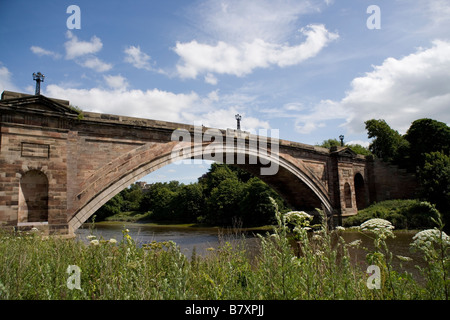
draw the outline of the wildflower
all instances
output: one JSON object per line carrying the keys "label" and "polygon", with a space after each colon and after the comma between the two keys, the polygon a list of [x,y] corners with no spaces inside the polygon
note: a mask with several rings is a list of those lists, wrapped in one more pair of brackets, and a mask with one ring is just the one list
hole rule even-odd
{"label": "wildflower", "polygon": [[312,240],[317,240],[317,241],[322,239],[322,236],[320,234],[314,233],[313,237],[312,235]]}
{"label": "wildflower", "polygon": [[319,257],[324,255],[324,252],[320,250],[316,250],[314,254],[317,256],[319,256]]}
{"label": "wildflower", "polygon": [[210,247],[205,250],[209,251],[213,251],[216,249],[212,247]]}
{"label": "wildflower", "polygon": [[39,230],[35,227],[34,227],[30,229],[32,230],[30,231],[34,232],[38,232]]}
{"label": "wildflower", "polygon": [[303,225],[301,224],[308,225],[309,225],[309,221],[312,220],[313,217],[310,215],[303,211],[291,211],[287,213],[286,212],[285,217],[287,222],[297,225]]}
{"label": "wildflower", "polygon": [[94,235],[90,235],[86,237],[89,241],[90,240],[96,239],[96,236]]}
{"label": "wildflower", "polygon": [[353,247],[357,248],[361,245],[362,241],[363,240],[358,239],[356,240],[355,240],[347,244],[348,247]]}
{"label": "wildflower", "polygon": [[99,240],[93,239],[95,240],[91,240],[90,243],[90,244],[95,245],[99,245],[100,241],[99,243]]}
{"label": "wildflower", "polygon": [[395,227],[390,222],[384,219],[376,218],[372,219],[370,219],[364,222],[360,225],[360,230],[366,231],[370,231],[374,233],[382,239],[387,239],[385,238],[390,237],[394,238],[394,235],[392,231]]}
{"label": "wildflower", "polygon": [[444,232],[437,229],[429,229],[418,232],[413,238],[413,242],[411,245],[412,247],[417,249],[424,250],[431,249],[432,245],[439,243],[442,238],[443,244],[450,245],[450,237]]}
{"label": "wildflower", "polygon": [[112,237],[109,241],[109,243],[115,244],[116,242],[117,244],[117,240],[113,238]]}
{"label": "wildflower", "polygon": [[398,255],[395,256],[400,260],[405,262],[412,261],[413,259],[409,257]]}
{"label": "wildflower", "polygon": [[338,225],[335,229],[338,231],[344,231],[345,229],[345,227],[339,226]]}
{"label": "wildflower", "polygon": [[394,229],[394,226],[388,221],[384,219],[376,218],[372,219],[370,219],[366,221],[360,225],[361,230],[379,230],[383,229],[392,230]]}

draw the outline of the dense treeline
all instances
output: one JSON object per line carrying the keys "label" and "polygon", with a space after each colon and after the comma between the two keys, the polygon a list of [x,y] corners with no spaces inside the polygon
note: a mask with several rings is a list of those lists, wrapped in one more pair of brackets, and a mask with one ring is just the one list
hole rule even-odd
{"label": "dense treeline", "polygon": [[213,163],[209,171],[197,180],[199,182],[186,185],[175,181],[151,184],[144,191],[136,184],[120,192],[96,212],[96,221],[103,220],[110,216],[116,215],[125,212],[133,212],[146,220],[157,221],[189,223],[200,223],[208,225],[230,225],[238,224],[246,227],[273,224],[275,215],[274,208],[270,200],[270,196],[277,201],[278,207],[287,210],[284,202],[276,192],[260,179],[239,168],[223,164]]}

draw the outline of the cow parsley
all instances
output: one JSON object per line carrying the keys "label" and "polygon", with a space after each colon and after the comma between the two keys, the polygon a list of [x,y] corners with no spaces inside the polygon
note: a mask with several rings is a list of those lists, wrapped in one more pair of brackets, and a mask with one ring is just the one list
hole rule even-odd
{"label": "cow parsley", "polygon": [[439,244],[441,240],[444,245],[449,246],[450,244],[450,237],[444,232],[437,229],[428,229],[418,232],[413,238],[413,242],[411,243],[411,247],[421,250],[426,250],[431,249],[434,244]]}

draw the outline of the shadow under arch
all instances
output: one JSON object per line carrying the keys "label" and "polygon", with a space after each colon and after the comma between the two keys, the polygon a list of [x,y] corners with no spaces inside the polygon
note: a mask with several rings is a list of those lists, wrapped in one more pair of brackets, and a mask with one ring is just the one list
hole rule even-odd
{"label": "shadow under arch", "polygon": [[[279,156],[274,156],[269,152],[265,154],[246,149],[238,150],[233,147],[225,147],[214,156],[204,150],[210,145],[202,143],[201,147],[192,145],[190,149],[191,153],[187,156],[178,154],[174,156],[172,150],[179,141],[172,141],[161,146],[157,144],[147,144],[119,157],[99,170],[84,183],[83,187],[84,191],[77,196],[79,200],[89,189],[92,196],[87,195],[83,202],[68,221],[72,233],[78,228],[103,205],[121,191],[138,180],[162,167],[181,160],[192,159],[200,159],[217,161],[218,156],[222,156],[222,159],[231,154],[236,155],[243,154],[247,157],[256,156],[266,162],[277,165],[279,169],[275,175],[260,175],[254,170],[261,168],[262,164],[233,164],[246,170],[265,181],[292,205],[296,205],[296,198],[302,200],[302,194],[307,193],[304,197],[312,199],[311,208],[324,206],[323,207],[328,216],[333,212],[331,201],[323,185],[303,167]],[[125,172],[122,174],[107,174]]]}

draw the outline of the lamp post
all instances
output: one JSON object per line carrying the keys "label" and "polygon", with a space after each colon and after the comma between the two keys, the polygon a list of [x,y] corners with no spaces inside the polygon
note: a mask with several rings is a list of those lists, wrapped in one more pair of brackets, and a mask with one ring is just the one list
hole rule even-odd
{"label": "lamp post", "polygon": [[242,117],[240,116],[242,115],[237,114],[236,113],[235,118],[237,121],[237,130],[238,130],[242,129],[240,127],[240,122]]}
{"label": "lamp post", "polygon": [[344,137],[344,135],[340,135],[339,138],[341,142],[341,146],[343,147],[344,145],[344,141],[343,143]]}
{"label": "lamp post", "polygon": [[36,86],[35,95],[40,95],[40,82],[44,82],[44,80],[45,76],[40,72],[36,73],[33,73],[33,80],[36,81]]}

